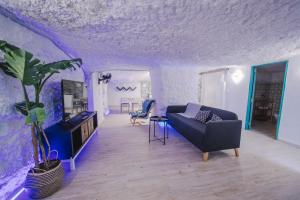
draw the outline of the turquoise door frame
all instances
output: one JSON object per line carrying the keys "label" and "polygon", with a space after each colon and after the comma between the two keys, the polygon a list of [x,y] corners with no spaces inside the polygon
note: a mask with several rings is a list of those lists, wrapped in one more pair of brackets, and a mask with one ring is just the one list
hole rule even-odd
{"label": "turquoise door frame", "polygon": [[250,130],[251,128],[252,121],[253,105],[255,89],[256,79],[256,68],[257,67],[253,66],[251,68],[251,73],[249,87],[248,100],[246,118],[245,128],[246,130]]}
{"label": "turquoise door frame", "polygon": [[278,62],[270,63],[259,65],[257,65],[251,66],[251,73],[249,87],[248,99],[247,108],[246,118],[245,129],[250,131],[252,123],[252,119],[253,107],[255,90],[256,78],[256,70],[257,68],[268,67],[272,67],[273,64],[281,64],[279,63],[285,64],[284,78],[283,80],[282,93],[281,97],[280,108],[277,121],[276,135],[276,139],[278,139],[279,130],[280,126],[281,116],[284,98],[285,89],[286,85],[287,76],[288,66],[288,61],[282,61]]}

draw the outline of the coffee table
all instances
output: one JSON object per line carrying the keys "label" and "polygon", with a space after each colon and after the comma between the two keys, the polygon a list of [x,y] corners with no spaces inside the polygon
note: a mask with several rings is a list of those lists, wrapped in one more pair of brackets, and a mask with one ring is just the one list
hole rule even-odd
{"label": "coffee table", "polygon": [[[149,144],[152,141],[158,140],[162,142],[164,146],[166,143],[166,137],[168,140],[168,130],[167,123],[168,125],[168,120],[166,116],[152,116],[151,118],[150,116],[149,127]],[[161,122],[163,123],[164,133],[163,138],[160,138],[155,135],[156,127],[156,123],[160,123]],[[154,139],[151,140],[151,126],[152,122],[154,126],[153,135]]]}

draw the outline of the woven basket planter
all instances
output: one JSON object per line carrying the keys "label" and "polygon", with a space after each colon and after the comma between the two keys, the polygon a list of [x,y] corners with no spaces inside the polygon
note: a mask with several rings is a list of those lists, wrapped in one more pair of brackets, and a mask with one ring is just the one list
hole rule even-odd
{"label": "woven basket planter", "polygon": [[35,173],[30,170],[27,175],[25,182],[24,187],[29,196],[33,199],[39,199],[44,198],[53,194],[54,193],[61,187],[64,175],[64,170],[62,166],[61,161],[58,161],[58,165],[51,169],[43,173]]}

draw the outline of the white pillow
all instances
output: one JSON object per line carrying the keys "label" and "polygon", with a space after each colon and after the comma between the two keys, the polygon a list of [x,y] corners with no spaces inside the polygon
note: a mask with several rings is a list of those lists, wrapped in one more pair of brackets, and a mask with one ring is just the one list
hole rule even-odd
{"label": "white pillow", "polygon": [[195,118],[201,107],[201,105],[193,103],[188,103],[187,106],[186,111],[183,113],[177,113],[185,117],[190,118]]}

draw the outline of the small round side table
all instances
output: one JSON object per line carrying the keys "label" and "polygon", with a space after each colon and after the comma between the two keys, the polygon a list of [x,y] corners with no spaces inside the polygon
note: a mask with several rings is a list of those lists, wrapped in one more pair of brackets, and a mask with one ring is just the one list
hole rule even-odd
{"label": "small round side table", "polygon": [[[168,129],[167,124],[168,126],[168,120],[166,116],[152,116],[151,118],[150,116],[149,127],[149,144],[152,141],[158,140],[162,142],[164,146],[166,143],[166,137],[168,140]],[[161,123],[159,122],[163,122],[164,133],[163,138],[156,137],[155,132],[156,123]],[[156,138],[151,140],[151,123],[153,123],[154,127],[153,133],[153,137],[155,137]]]}

